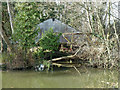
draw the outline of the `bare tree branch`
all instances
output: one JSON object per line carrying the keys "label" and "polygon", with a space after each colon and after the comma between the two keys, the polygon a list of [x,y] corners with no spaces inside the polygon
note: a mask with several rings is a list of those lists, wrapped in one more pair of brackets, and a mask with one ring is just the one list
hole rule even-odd
{"label": "bare tree branch", "polygon": [[10,11],[9,4],[8,0],[7,0],[7,4],[8,12],[10,20],[10,24],[12,32],[12,35],[14,33],[12,21],[12,17]]}

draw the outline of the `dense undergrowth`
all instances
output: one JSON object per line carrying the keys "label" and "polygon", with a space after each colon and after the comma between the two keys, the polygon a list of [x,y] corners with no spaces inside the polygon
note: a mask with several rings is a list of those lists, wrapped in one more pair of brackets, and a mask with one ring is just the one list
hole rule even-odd
{"label": "dense undergrowth", "polygon": [[[60,43],[58,43],[59,37],[59,35],[57,36],[53,33],[53,30],[49,30],[51,31],[47,31],[39,41],[39,46],[34,48],[32,48],[27,52],[29,53],[25,53],[24,50],[18,50],[17,52],[13,53],[3,53],[2,56],[3,63],[5,63],[7,67],[7,69],[24,68],[35,67],[36,65],[43,64],[47,67],[50,68],[50,64],[52,64],[47,62],[47,61],[52,59],[65,56],[70,55],[69,53],[68,55],[68,51],[60,51]],[[79,57],[79,60],[87,61],[88,63],[85,65],[88,66],[99,68],[107,68],[111,69],[114,68],[118,68],[118,63],[119,59],[118,48],[117,40],[114,36],[106,41],[103,40],[98,38],[93,35],[94,36],[88,37],[92,39],[90,42],[90,40],[86,40],[86,37],[83,38],[87,41],[82,40],[84,41],[81,46],[82,47],[77,48],[73,51],[74,53],[70,53],[73,54],[78,51],[79,50],[77,57]],[[54,39],[53,41],[53,37],[57,37]],[[26,57],[23,56],[26,54]],[[46,41],[47,38],[47,43]],[[107,46],[106,44],[107,42]],[[65,46],[64,48],[66,48]],[[53,35],[55,36],[52,36]]]}
{"label": "dense undergrowth", "polygon": [[[37,64],[44,63],[47,65],[47,61],[52,59],[55,58],[69,55],[71,55],[67,53],[70,51],[72,55],[78,51],[77,56],[79,60],[88,61],[87,66],[91,66],[101,68],[107,68],[111,69],[115,67],[116,68],[118,68],[118,63],[120,60],[120,36],[119,19],[117,19],[110,14],[109,11],[112,10],[112,5],[109,3],[101,3],[97,4],[93,2],[89,3],[74,3],[69,5],[69,3],[61,4],[58,8],[57,4],[53,3],[52,4],[48,3],[37,3],[31,2],[33,3],[13,3],[13,6],[14,10],[13,19],[14,33],[12,34],[8,20],[8,15],[7,8],[6,4],[2,5],[7,9],[3,9],[3,17],[2,26],[5,32],[6,36],[6,39],[8,36],[8,41],[13,43],[12,44],[15,50],[12,52],[8,51],[4,51],[2,54],[2,62],[5,63],[8,69],[21,68],[26,68],[37,65]],[[78,39],[72,40],[74,41],[70,43],[74,43],[76,44],[78,48],[73,49],[75,50],[69,50],[69,48],[65,46],[63,46],[64,50],[60,50],[61,46],[59,40],[61,34],[57,35],[51,30],[42,35],[42,37],[36,45],[35,40],[39,30],[35,30],[37,24],[38,24],[50,18],[56,18],[69,25],[75,28],[77,27],[78,31],[83,33],[83,35],[78,35]],[[65,7],[64,6],[68,7],[69,6],[69,10],[73,12],[67,12]],[[57,51],[62,53],[62,55],[57,55]],[[57,11],[57,14],[54,12]],[[77,17],[77,16],[81,16],[82,17]],[[62,20],[61,18],[60,16],[62,16]],[[81,8],[83,9],[78,9]],[[107,8],[109,9],[104,9]],[[84,34],[87,33],[89,34]]]}

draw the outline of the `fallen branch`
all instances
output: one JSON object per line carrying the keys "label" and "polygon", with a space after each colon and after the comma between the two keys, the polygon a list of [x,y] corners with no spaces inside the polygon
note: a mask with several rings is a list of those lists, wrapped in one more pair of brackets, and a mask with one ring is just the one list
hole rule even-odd
{"label": "fallen branch", "polygon": [[55,65],[59,67],[61,66],[66,67],[75,67],[72,65],[67,65],[55,63],[52,63],[52,65]]}
{"label": "fallen branch", "polygon": [[74,55],[75,57],[81,49],[80,47],[78,50]]}
{"label": "fallen branch", "polygon": [[80,76],[81,74],[78,69],[74,66],[73,66],[75,70],[79,73]]}
{"label": "fallen branch", "polygon": [[[85,46],[87,44],[83,44],[83,46],[82,44],[74,55],[66,56],[53,59],[52,59],[52,63],[54,61],[58,61],[64,59],[74,58],[78,56],[77,55],[81,49],[81,47]],[[50,62],[51,60],[47,61]]]}
{"label": "fallen branch", "polygon": [[[64,59],[73,58],[76,56],[74,55],[69,55],[71,56],[66,56],[58,58],[52,59],[53,60],[51,61],[56,61]],[[50,62],[51,60],[47,61]]]}
{"label": "fallen branch", "polygon": [[88,33],[78,32],[76,33],[64,33],[61,35],[90,35],[94,33]]}

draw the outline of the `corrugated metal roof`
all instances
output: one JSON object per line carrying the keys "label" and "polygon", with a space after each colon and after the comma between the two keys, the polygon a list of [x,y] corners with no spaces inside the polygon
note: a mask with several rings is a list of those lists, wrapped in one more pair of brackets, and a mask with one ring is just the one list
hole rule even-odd
{"label": "corrugated metal roof", "polygon": [[[67,25],[63,23],[59,20],[55,19],[56,20],[50,19],[49,19],[45,21],[39,24],[38,24],[37,28],[40,28],[41,30],[42,31],[38,33],[38,36],[36,41],[37,43],[40,38],[42,34],[43,33],[51,28],[53,28],[54,33],[55,32],[56,32],[60,33],[58,32],[63,33],[77,33],[78,31],[68,25]],[[61,35],[60,40],[60,42],[67,42]],[[70,35],[69,35],[67,36],[66,36],[70,41]]]}

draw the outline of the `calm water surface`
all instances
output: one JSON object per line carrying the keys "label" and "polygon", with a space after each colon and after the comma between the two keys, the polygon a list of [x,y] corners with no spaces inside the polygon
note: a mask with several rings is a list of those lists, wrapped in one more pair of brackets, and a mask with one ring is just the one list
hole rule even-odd
{"label": "calm water surface", "polygon": [[26,71],[6,71],[2,72],[2,87],[5,88],[104,88],[109,87],[109,88],[113,87],[117,88],[118,86],[118,71],[114,70],[110,71],[111,70],[105,70],[89,68],[85,69],[80,68],[79,70],[81,73],[81,75],[79,75],[77,71],[75,69],[71,68],[72,69],[58,70],[53,71],[55,72],[50,72],[48,73],[44,72]]}

